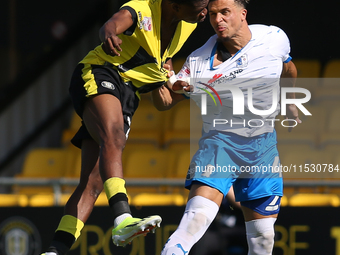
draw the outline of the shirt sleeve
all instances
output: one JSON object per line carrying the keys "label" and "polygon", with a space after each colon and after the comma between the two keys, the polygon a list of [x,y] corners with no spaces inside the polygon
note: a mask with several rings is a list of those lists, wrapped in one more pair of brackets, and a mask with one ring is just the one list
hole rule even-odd
{"label": "shirt sleeve", "polygon": [[190,55],[186,60],[181,69],[176,76],[177,79],[180,80],[185,80],[186,78],[190,78],[190,65],[189,63]]}
{"label": "shirt sleeve", "polygon": [[134,32],[135,29],[137,25],[137,21],[138,21],[136,12],[132,7],[128,6],[124,6],[119,9],[121,10],[127,10],[131,13],[133,22],[133,25],[128,28],[124,33],[126,35],[131,36]]}
{"label": "shirt sleeve", "polygon": [[284,31],[278,27],[274,26],[271,26],[272,34],[271,44],[270,48],[271,54],[280,58],[281,58],[284,63],[288,62],[292,59],[290,55],[290,42],[288,37]]}

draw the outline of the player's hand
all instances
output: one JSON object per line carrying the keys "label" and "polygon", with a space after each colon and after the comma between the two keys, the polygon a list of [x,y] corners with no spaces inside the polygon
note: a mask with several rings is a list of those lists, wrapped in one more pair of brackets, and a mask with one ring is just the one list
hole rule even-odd
{"label": "player's hand", "polygon": [[123,51],[122,50],[120,46],[122,42],[122,40],[117,36],[113,34],[107,38],[105,40],[102,44],[102,48],[106,54],[113,56],[120,56],[120,55],[119,51]]}
{"label": "player's hand", "polygon": [[[183,94],[185,92],[192,92],[194,87],[187,82],[191,79],[187,79],[186,81],[182,80],[176,80],[176,78],[174,76],[175,75],[174,71],[170,71],[168,74],[169,79],[167,83],[168,88],[174,92],[179,94]],[[172,79],[173,77],[175,78],[173,79]]]}
{"label": "player's hand", "polygon": [[174,91],[176,93],[183,93],[183,91],[190,92],[194,91],[193,90],[193,86],[186,82],[181,80],[179,80],[175,82],[172,87],[172,91]]}
{"label": "player's hand", "polygon": [[[286,106],[286,114],[285,119],[291,119],[295,120],[298,124],[301,124],[303,122],[299,119],[298,114],[298,109],[295,104],[291,104]],[[288,122],[290,127],[288,128],[288,132],[291,132],[293,127],[291,126],[295,125],[295,123],[294,121],[290,121]]]}
{"label": "player's hand", "polygon": [[[169,79],[174,73],[175,72],[171,71],[171,66],[170,65],[165,63],[164,65],[163,63],[163,68],[167,70],[168,71],[169,71],[167,75]],[[169,73],[172,72],[172,74]]]}

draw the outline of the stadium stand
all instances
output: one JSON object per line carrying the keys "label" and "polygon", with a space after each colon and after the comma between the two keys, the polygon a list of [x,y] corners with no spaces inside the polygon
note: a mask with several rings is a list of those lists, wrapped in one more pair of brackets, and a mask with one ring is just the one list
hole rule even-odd
{"label": "stadium stand", "polygon": [[129,134],[129,143],[152,143],[157,146],[161,146],[163,142],[163,126],[165,118],[166,113],[157,110],[153,105],[151,101],[144,97],[140,102],[139,106],[135,114],[132,119],[131,126],[131,130]]}
{"label": "stadium stand", "polygon": [[176,105],[173,109],[169,111],[169,115],[166,121],[164,136],[164,140],[165,148],[173,143],[184,143],[197,142],[201,136],[202,128],[202,122],[201,117],[200,110],[196,104],[190,100],[186,100]]}
{"label": "stadium stand", "polygon": [[[131,131],[123,155],[123,166],[126,179],[152,180],[170,178],[183,179],[183,184],[187,173],[191,158],[198,147],[198,140],[201,135],[202,124],[199,108],[189,100],[183,101],[169,111],[161,112],[155,109],[151,101],[150,95],[143,95],[140,105],[133,118],[131,126]],[[300,165],[313,163],[317,164],[331,162],[337,165],[340,160],[340,121],[339,101],[329,100],[325,96],[324,99],[310,104],[305,104],[306,108],[311,112],[313,116],[306,116],[300,112],[302,123],[291,132],[277,122],[276,127],[278,138],[278,148],[282,165]],[[80,165],[81,151],[70,145],[69,141],[78,129],[81,123],[80,119],[77,114],[73,113],[68,126],[63,132],[61,143],[62,147],[50,149],[46,148],[35,149],[28,153],[21,173],[14,178],[78,178],[80,174]],[[64,206],[74,187],[62,186],[62,192],[56,202],[53,192],[53,188],[40,186],[30,187],[13,185],[13,194],[0,194],[0,206],[51,206],[57,203]],[[127,186],[131,204],[136,206],[157,205],[183,205],[188,192],[184,188],[146,185],[134,186]],[[285,187],[285,195],[282,199],[282,206],[304,206],[303,199],[310,195],[324,195],[331,194],[331,196],[324,196],[325,203],[317,202],[322,198],[316,197],[315,206],[338,206],[337,197],[340,192],[340,188],[314,187],[303,187],[304,180],[315,180],[312,176],[284,173],[285,180],[298,180],[302,183],[300,187]],[[338,77],[338,67],[339,61],[332,61],[326,65],[323,73],[319,60],[295,60],[299,77],[316,82],[321,73],[324,77]],[[330,84],[314,84],[308,83],[312,93],[317,93]],[[105,194],[101,193],[95,205],[107,205],[107,199]],[[178,71],[185,59],[178,59],[174,68]],[[336,180],[333,174],[322,177],[329,180]],[[304,195],[299,198],[296,193]],[[280,122],[284,118],[280,116]]]}
{"label": "stadium stand", "polygon": [[331,206],[336,207],[340,206],[340,200],[338,196],[334,194],[318,194],[303,193],[299,194],[296,194],[289,198],[288,205],[291,206]]}

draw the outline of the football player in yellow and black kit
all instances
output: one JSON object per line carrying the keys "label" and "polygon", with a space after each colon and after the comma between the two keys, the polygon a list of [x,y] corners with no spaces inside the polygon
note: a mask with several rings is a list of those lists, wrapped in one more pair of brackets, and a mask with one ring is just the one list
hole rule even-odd
{"label": "football player in yellow and black kit", "polygon": [[207,13],[208,0],[132,0],[123,5],[102,27],[99,34],[102,44],[91,51],[77,66],[72,77],[70,88],[70,94],[76,111],[82,119],[83,125],[72,140],[73,144],[82,150],[82,164],[80,182],[76,189],[65,206],[65,211],[48,250],[43,255],[65,255],[80,234],[82,229],[92,210],[98,196],[104,187],[114,219],[114,228],[112,232],[113,244],[124,246],[138,236],[147,233],[161,223],[161,217],[156,215],[141,219],[132,217],[128,201],[123,177],[122,160],[122,153],[128,134],[132,117],[138,105],[140,94],[149,92],[163,85],[168,80],[167,71],[163,66],[168,63],[170,71],[172,66],[171,59],[180,49],[189,36],[196,27],[196,23],[204,20]]}

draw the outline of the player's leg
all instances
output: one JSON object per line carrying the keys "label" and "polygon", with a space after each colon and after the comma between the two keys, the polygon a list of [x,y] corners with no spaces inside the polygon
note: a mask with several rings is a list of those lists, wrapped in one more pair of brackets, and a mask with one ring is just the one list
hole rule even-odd
{"label": "player's leg", "polygon": [[82,141],[82,157],[80,182],[66,204],[64,211],[64,215],[61,219],[52,241],[45,255],[65,255],[80,235],[82,229],[84,225],[91,213],[95,202],[103,189],[103,186],[99,172],[98,162],[99,148],[98,144],[93,139],[87,139]]}
{"label": "player's leg", "polygon": [[188,200],[184,214],[177,229],[170,237],[164,247],[161,254],[164,255],[183,255],[188,253],[192,247],[204,234],[217,214],[223,197],[222,193],[216,189],[208,186],[202,183],[195,183],[191,187]]}
{"label": "player's leg", "polygon": [[243,202],[241,202],[243,214],[244,214],[246,229],[247,240],[249,248],[248,255],[271,255],[273,250],[275,233],[274,228],[274,224],[277,218],[280,206],[280,197],[274,195],[272,196],[266,197],[259,199]]}
{"label": "player's leg", "polygon": [[110,94],[100,94],[90,99],[86,102],[83,114],[83,119],[88,131],[92,137],[96,140],[100,147],[99,158],[99,168],[104,187],[114,219],[113,240],[114,244],[124,246],[130,242],[137,236],[148,233],[152,229],[156,227],[160,224],[161,220],[160,216],[152,216],[142,219],[132,218],[125,187],[125,180],[123,179],[122,154],[126,141],[126,132],[124,128],[124,120],[122,106],[118,98]]}
{"label": "player's leg", "polygon": [[258,171],[251,173],[251,178],[240,178],[235,181],[234,186],[236,200],[241,201],[242,210],[244,215],[247,235],[247,240],[249,248],[248,255],[271,255],[274,244],[274,225],[280,209],[280,203],[283,192],[283,183],[281,174],[275,170],[279,164],[279,157],[276,145],[276,134],[275,131],[272,133],[268,133],[255,137],[250,140],[249,152],[253,152],[247,155],[244,165],[257,166],[263,166],[262,171]]}

